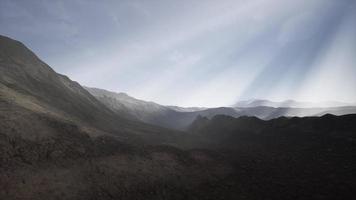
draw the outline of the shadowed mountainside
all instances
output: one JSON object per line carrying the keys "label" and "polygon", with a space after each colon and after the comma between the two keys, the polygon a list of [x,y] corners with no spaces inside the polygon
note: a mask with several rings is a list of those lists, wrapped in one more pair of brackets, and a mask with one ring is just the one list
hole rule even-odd
{"label": "shadowed mountainside", "polygon": [[236,170],[229,180],[239,180],[236,187],[245,192],[250,199],[349,199],[355,195],[355,174],[356,164],[353,160],[356,156],[356,115],[333,116],[329,114],[321,117],[289,118],[283,117],[267,121],[264,121],[254,117],[246,117],[234,118],[227,116],[216,116],[211,119],[200,117],[190,126],[190,131],[195,134],[207,139],[205,144],[209,147],[224,153],[225,159],[230,161]]}
{"label": "shadowed mountainside", "polygon": [[[0,88],[1,120],[2,130],[6,130],[6,127],[11,127],[12,131],[25,137],[43,136],[49,134],[54,131],[48,131],[49,127],[45,124],[31,116],[43,116],[55,119],[61,121],[75,124],[82,130],[93,136],[108,134],[121,139],[119,140],[134,139],[155,142],[153,138],[164,138],[159,135],[169,132],[172,135],[180,133],[146,124],[138,121],[130,120],[113,112],[89,93],[76,82],[72,81],[67,77],[57,73],[51,69],[48,65],[43,62],[32,52],[21,43],[6,37],[0,36]],[[16,127],[11,126],[15,117],[16,119]]]}
{"label": "shadowed mountainside", "polygon": [[[99,101],[79,85],[68,78],[55,72],[19,42],[0,36],[0,199],[12,200],[19,199],[40,200],[63,199],[71,200],[118,199],[190,199],[194,200],[239,199],[352,199],[355,195],[355,167],[354,159],[356,155],[356,115],[339,116],[327,115],[321,117],[289,118],[284,117],[266,121],[253,117],[245,117],[235,118],[221,115],[215,116],[216,112],[208,109],[199,112],[211,118],[199,117],[189,126],[189,132],[178,132],[135,121],[139,112],[135,113],[116,111]],[[232,108],[220,108],[225,112],[230,112]],[[199,115],[194,112],[193,118]]]}
{"label": "shadowed mountainside", "polygon": [[[184,133],[157,127],[129,119],[110,110],[79,85],[68,78],[55,72],[20,42],[1,36],[0,41],[0,193],[0,199],[130,199],[184,199],[188,196],[200,199],[213,194],[195,193],[206,188],[214,188],[211,184],[217,181],[215,177],[225,177],[229,172],[229,165],[225,161],[219,162],[220,157],[208,151],[202,151],[196,150],[184,151],[172,146],[184,146],[195,141],[194,137]],[[209,161],[201,160],[200,155],[209,158]],[[203,166],[206,170],[200,171]]]}

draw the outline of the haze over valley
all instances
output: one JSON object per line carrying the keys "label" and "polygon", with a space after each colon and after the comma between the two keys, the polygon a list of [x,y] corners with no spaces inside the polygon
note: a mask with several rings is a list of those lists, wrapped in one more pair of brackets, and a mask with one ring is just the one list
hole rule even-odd
{"label": "haze over valley", "polygon": [[113,111],[125,116],[148,123],[173,129],[184,130],[199,116],[211,118],[216,115],[226,115],[235,117],[246,116],[252,116],[267,120],[284,116],[289,117],[321,116],[326,114],[343,115],[356,113],[356,107],[351,104],[336,102],[325,102],[317,103],[289,101],[279,102],[274,102],[266,100],[261,100],[241,101],[229,107],[205,108],[201,107],[189,108],[174,106],[164,106],[153,102],[149,102],[133,98],[124,93],[116,93],[101,89],[85,87],[92,95]]}

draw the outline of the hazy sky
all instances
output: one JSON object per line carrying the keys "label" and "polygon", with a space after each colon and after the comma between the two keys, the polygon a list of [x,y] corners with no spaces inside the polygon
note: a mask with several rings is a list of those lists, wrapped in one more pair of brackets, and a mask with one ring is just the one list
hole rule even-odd
{"label": "hazy sky", "polygon": [[224,106],[232,104],[238,100],[257,98],[276,100],[294,99],[305,101],[326,101],[333,100],[349,102],[356,102],[356,0],[122,0],[57,0],[0,0],[0,34],[22,41],[58,72],[64,74],[86,86],[97,87],[119,92],[125,92],[134,97],[164,104],[186,106]]}

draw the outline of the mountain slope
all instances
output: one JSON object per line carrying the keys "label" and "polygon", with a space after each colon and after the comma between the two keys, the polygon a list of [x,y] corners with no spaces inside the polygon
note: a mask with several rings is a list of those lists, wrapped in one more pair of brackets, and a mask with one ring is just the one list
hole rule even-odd
{"label": "mountain slope", "polygon": [[113,111],[134,119],[137,119],[142,121],[149,122],[153,123],[155,117],[157,117],[163,113],[167,112],[174,111],[164,106],[157,104],[153,102],[148,102],[136,99],[131,97],[124,93],[116,93],[101,89],[85,87],[86,90],[88,91],[99,100]]}
{"label": "mountain slope", "polygon": [[[107,107],[76,83],[64,76],[57,74],[20,43],[5,37],[0,38],[0,199],[12,200],[25,199],[37,200],[60,199],[68,200],[107,199],[123,199],[127,200],[148,199],[212,200],[219,199],[352,199],[355,195],[354,181],[355,135],[356,115],[300,118],[280,118],[268,121],[264,121],[254,117],[242,117],[237,119],[227,116],[214,116],[219,112],[233,115],[237,109],[233,108],[221,108],[209,109],[198,112],[186,112],[180,117],[177,123],[186,123],[201,114],[209,117],[199,117],[190,128],[190,133],[177,132],[131,120],[119,110]],[[142,103],[124,95],[119,95],[124,101]],[[190,147],[184,150],[177,147]]]}
{"label": "mountain slope", "polygon": [[[0,36],[0,193],[0,199],[32,199],[36,200],[53,199],[159,199],[184,199],[188,196],[194,199],[206,199],[205,195],[218,197],[212,192],[213,186],[209,182],[216,182],[215,176],[225,177],[229,172],[229,165],[224,162],[217,163],[218,157],[203,151],[184,151],[172,146],[182,146],[186,137],[183,133],[157,127],[136,121],[130,120],[112,111],[90,94],[77,83],[62,75],[58,74],[43,62],[21,43],[6,37]],[[196,155],[202,155],[214,161],[208,163],[198,159]],[[194,137],[190,137],[188,142],[194,142]],[[202,165],[206,171],[200,171]]]}
{"label": "mountain slope", "polygon": [[245,117],[235,118],[227,116],[216,116],[210,119],[200,117],[190,127],[191,133],[206,138],[206,147],[213,148],[219,151],[226,152],[225,158],[235,164],[236,173],[229,180],[241,180],[239,188],[248,193],[248,199],[350,199],[355,195],[354,175],[356,150],[356,115],[333,116],[329,114],[321,117],[289,118],[283,117],[267,121],[264,121],[254,117]]}
{"label": "mountain slope", "polygon": [[[19,134],[25,134],[29,137],[33,137],[36,135],[45,135],[53,132],[47,130],[47,124],[28,116],[38,116],[50,118],[78,125],[80,129],[85,131],[92,135],[98,135],[107,134],[114,135],[123,139],[142,138],[153,141],[161,135],[172,131],[125,118],[112,111],[94,97],[86,90],[77,83],[65,76],[57,73],[46,64],[40,60],[37,56],[21,43],[6,37],[0,36],[0,95],[1,116],[2,120],[1,125],[3,130],[7,127],[12,128]],[[12,127],[12,117],[18,117],[19,128]]]}

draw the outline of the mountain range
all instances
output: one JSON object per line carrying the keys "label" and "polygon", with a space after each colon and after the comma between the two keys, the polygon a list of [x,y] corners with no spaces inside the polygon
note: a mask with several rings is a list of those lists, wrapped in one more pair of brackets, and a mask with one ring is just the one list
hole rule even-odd
{"label": "mountain range", "polygon": [[[83,87],[78,83],[56,72],[22,43],[4,36],[0,37],[0,199],[8,200],[29,199],[39,200],[56,199],[72,200],[103,199],[123,199],[127,200],[146,199],[210,200],[215,199],[351,199],[355,196],[354,159],[356,155],[356,114],[342,115],[354,112],[355,107],[350,106],[323,108],[297,108],[258,106],[207,108],[184,108],[160,105],[156,103],[139,100],[122,93],[115,93],[100,89]],[[301,115],[318,115],[311,117],[294,117]],[[337,116],[324,113],[333,113],[343,116]]]}
{"label": "mountain range", "polygon": [[261,106],[278,108],[282,107],[295,108],[322,108],[339,107],[343,107],[354,106],[356,105],[352,103],[348,103],[333,101],[313,102],[303,102],[292,100],[287,100],[279,102],[272,101],[268,100],[258,99],[250,99],[252,100],[240,101],[239,101],[231,107],[256,107]]}
{"label": "mountain range", "polygon": [[327,104],[322,102],[320,105],[332,105],[335,107],[321,107],[314,103],[292,101],[278,102],[274,102],[266,100],[255,100],[238,102],[234,107],[227,107],[209,108],[197,107],[187,108],[175,106],[166,106],[133,98],[124,93],[117,93],[101,89],[85,87],[91,94],[114,112],[128,117],[132,119],[163,127],[180,130],[184,130],[199,116],[207,117],[210,118],[216,115],[226,115],[234,117],[245,116],[254,116],[266,120],[276,118],[283,116],[293,117],[296,116],[300,117],[309,116],[321,116],[327,113],[337,115],[342,115],[356,113],[356,107],[341,103],[330,102]]}

